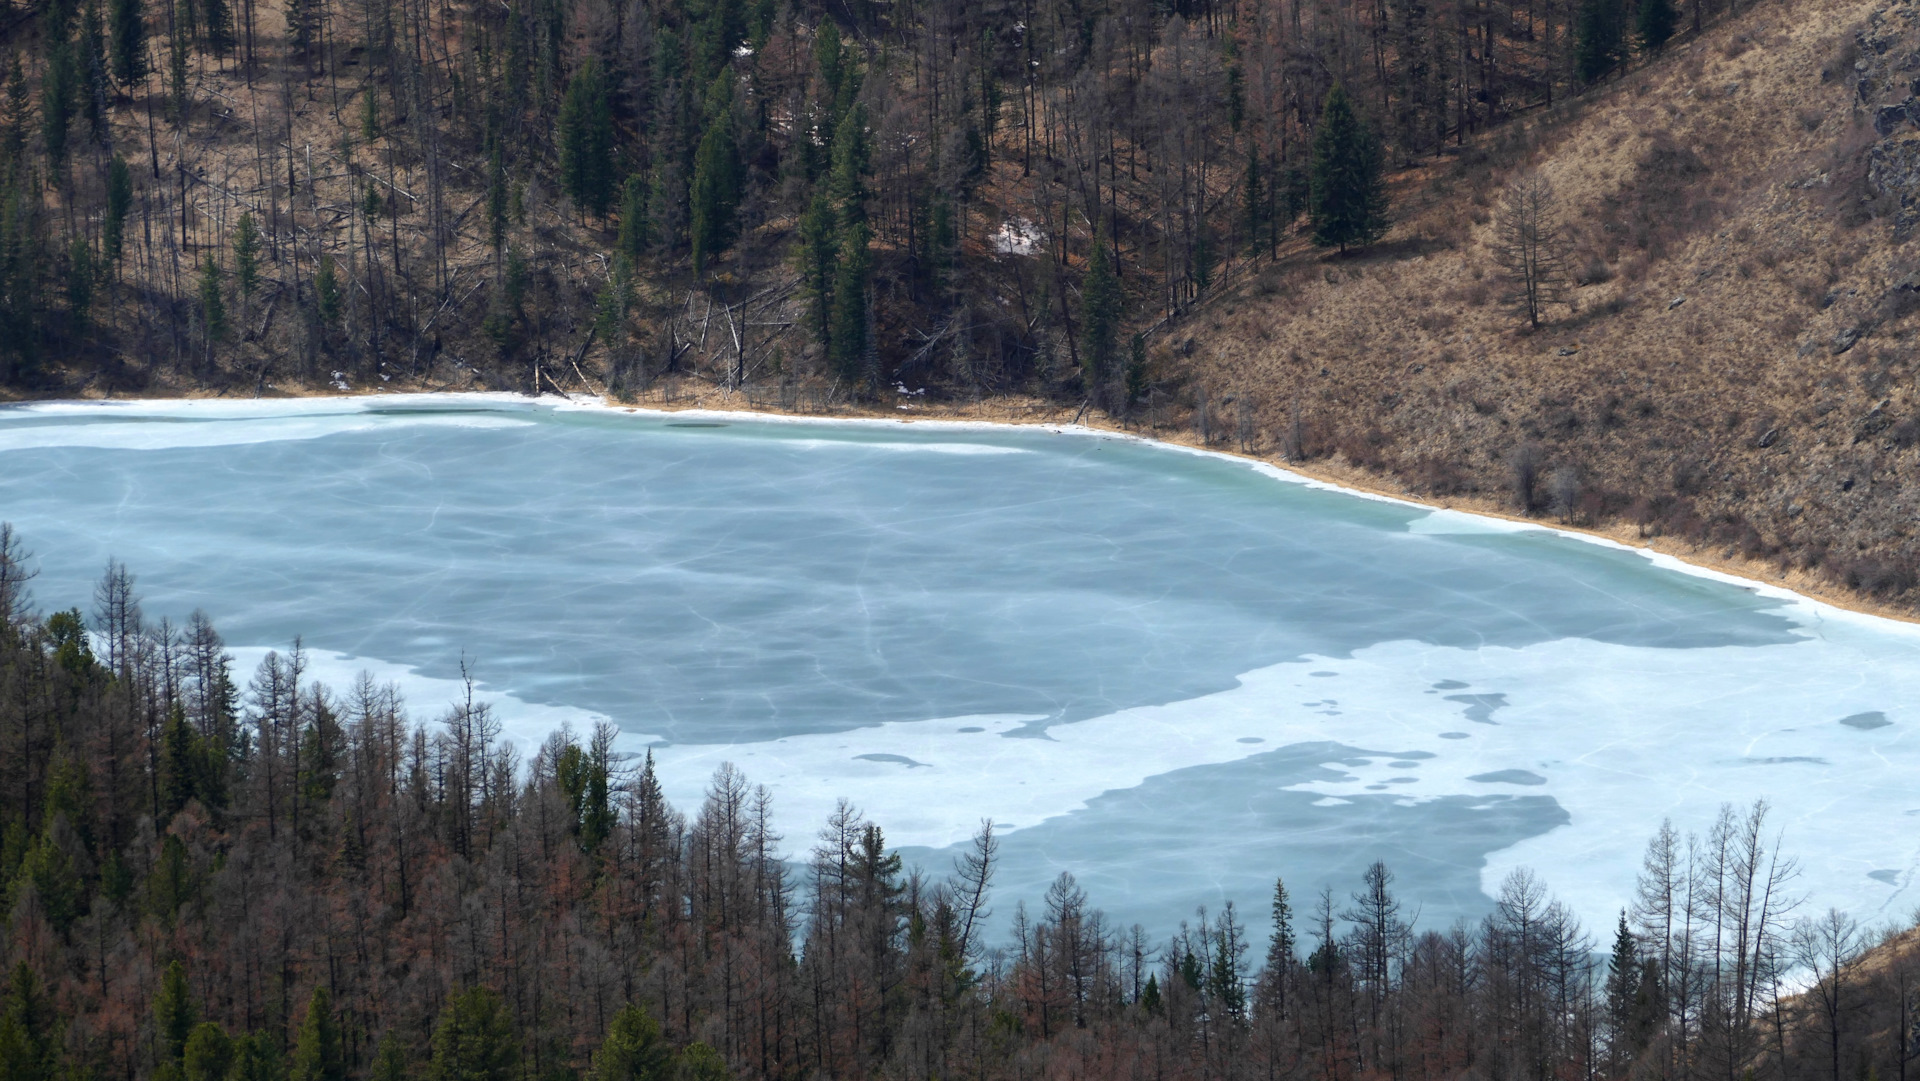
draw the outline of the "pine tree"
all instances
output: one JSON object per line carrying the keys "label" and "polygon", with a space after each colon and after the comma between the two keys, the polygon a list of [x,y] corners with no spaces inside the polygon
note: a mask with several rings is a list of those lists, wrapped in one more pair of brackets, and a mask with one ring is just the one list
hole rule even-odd
{"label": "pine tree", "polygon": [[48,51],[46,67],[42,77],[41,100],[42,137],[50,174],[56,187],[64,170],[68,154],[73,113],[82,86],[73,44],[63,40],[56,40]]}
{"label": "pine tree", "polygon": [[125,224],[130,210],[133,192],[130,171],[124,159],[117,154],[110,160],[106,188],[106,209],[102,227],[102,248],[105,259],[112,264],[119,264],[124,253]]}
{"label": "pine tree", "polygon": [[409,1066],[405,1052],[391,1028],[380,1039],[375,1050],[368,1081],[407,1081]]}
{"label": "pine tree", "polygon": [[808,299],[809,321],[823,352],[830,353],[832,337],[832,305],[839,241],[832,205],[823,185],[814,195],[800,219],[794,257],[800,273],[802,289]]}
{"label": "pine tree", "polygon": [[222,289],[222,270],[210,253],[203,259],[199,279],[199,296],[204,330],[208,344],[224,340],[227,329],[227,318]]}
{"label": "pine tree", "polygon": [[489,141],[486,202],[489,243],[497,259],[505,246],[510,222],[509,187],[501,136],[494,132]]}
{"label": "pine tree", "polygon": [[1576,28],[1575,61],[1577,73],[1582,81],[1590,84],[1596,82],[1616,66],[1623,54],[1623,14],[1620,0],[1581,0]]}
{"label": "pine tree", "polygon": [[331,327],[337,323],[341,314],[343,300],[336,264],[331,254],[321,254],[314,278],[314,290],[318,316],[323,326]]}
{"label": "pine tree", "polygon": [[517,1074],[518,1048],[505,1008],[498,994],[489,988],[480,985],[456,994],[443,1011],[432,1038],[432,1054],[424,1081],[513,1081]]}
{"label": "pine tree", "polygon": [[1337,247],[1344,252],[1348,247],[1368,245],[1383,235],[1389,223],[1381,144],[1365,120],[1358,116],[1343,86],[1336,83],[1327,95],[1313,139],[1309,199],[1315,243],[1324,247]]}
{"label": "pine tree", "polygon": [[686,1081],[730,1081],[731,1075],[724,1058],[716,1049],[703,1042],[695,1042],[684,1049],[678,1057],[678,1075]]}
{"label": "pine tree", "polygon": [[288,1081],[346,1081],[346,1070],[339,1024],[332,1007],[330,995],[324,983],[313,990],[288,1067]]}
{"label": "pine tree", "polygon": [[1638,1049],[1633,1047],[1634,1009],[1639,995],[1640,961],[1637,941],[1628,924],[1624,908],[1619,915],[1605,986],[1608,1017],[1615,1052],[1623,1061]]}
{"label": "pine tree", "polygon": [[708,124],[697,151],[691,197],[691,231],[692,255],[695,275],[703,275],[712,257],[732,243],[734,219],[741,192],[742,177],[732,111],[733,96],[731,74],[723,72],[716,80],[710,93]]}
{"label": "pine tree", "polygon": [[1272,203],[1270,187],[1263,177],[1258,152],[1249,152],[1242,183],[1242,224],[1245,240],[1245,247],[1249,255],[1257,256],[1265,246],[1263,240],[1272,223],[1271,212]]}
{"label": "pine tree", "polygon": [[1118,334],[1123,301],[1119,279],[1113,269],[1109,252],[1110,242],[1103,227],[1096,236],[1082,286],[1081,309],[1081,339],[1079,354],[1089,395],[1097,400],[1101,397],[1116,365]]}
{"label": "pine tree", "polygon": [[66,295],[69,334],[75,339],[83,338],[88,330],[97,276],[97,262],[91,246],[84,238],[76,237],[70,243],[68,253]]}
{"label": "pine tree", "polygon": [[200,0],[204,5],[204,17],[207,46],[216,58],[224,59],[234,46],[235,42],[233,12],[229,0]]}
{"label": "pine tree", "polygon": [[207,1021],[195,1027],[185,1045],[182,1066],[182,1081],[227,1081],[234,1056],[234,1044],[218,1023]]}
{"label": "pine tree", "polygon": [[150,72],[147,51],[147,36],[143,0],[111,0],[109,11],[110,30],[112,41],[112,66],[113,76],[123,89],[129,89],[144,80]]}
{"label": "pine tree", "polygon": [[243,301],[250,301],[259,284],[259,257],[261,249],[261,237],[251,212],[243,212],[237,223],[232,244],[235,261],[235,280]]}
{"label": "pine tree", "polygon": [[169,963],[162,976],[161,986],[154,1003],[155,1034],[165,1061],[177,1064],[183,1059],[186,1046],[197,1020],[197,1007],[190,992],[184,968],[180,961],[176,960]]}
{"label": "pine tree", "polygon": [[1661,51],[1674,34],[1678,19],[1678,12],[1672,0],[1640,0],[1636,17],[1636,36],[1643,51],[1653,53]]}
{"label": "pine tree", "polygon": [[569,83],[559,116],[560,165],[562,185],[575,204],[584,214],[602,218],[607,212],[613,198],[614,176],[612,116],[605,79],[596,60],[589,57]]}
{"label": "pine tree", "polygon": [[53,1081],[58,1063],[58,1020],[34,970],[21,960],[12,969],[9,992],[0,1005],[0,1072],[10,1081]]}
{"label": "pine tree", "polygon": [[661,1032],[659,1024],[640,1006],[629,1004],[616,1015],[601,1046],[593,1055],[586,1081],[669,1081],[672,1075],[672,1053]]}
{"label": "pine tree", "polygon": [[866,129],[867,116],[864,107],[855,105],[846,112],[836,129],[832,147],[832,162],[829,180],[829,191],[837,207],[843,228],[866,220],[866,202],[869,193],[865,181],[870,161],[870,150]]}
{"label": "pine tree", "polygon": [[869,346],[867,302],[871,271],[868,230],[864,220],[856,220],[843,229],[837,247],[837,264],[832,293],[829,350],[837,374],[848,387],[877,380],[877,373],[866,370]]}
{"label": "pine tree", "polygon": [[628,177],[623,187],[620,206],[620,220],[616,243],[618,251],[627,258],[630,265],[638,265],[647,249],[649,240],[648,217],[648,185],[644,175],[637,172]]}

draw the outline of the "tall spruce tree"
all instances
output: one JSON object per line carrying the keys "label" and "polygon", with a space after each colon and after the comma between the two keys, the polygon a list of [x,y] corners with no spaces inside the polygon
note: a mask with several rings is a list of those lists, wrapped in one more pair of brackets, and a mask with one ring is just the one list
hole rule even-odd
{"label": "tall spruce tree", "polygon": [[1621,0],[1580,0],[1576,27],[1575,66],[1581,81],[1592,84],[1614,69],[1623,57],[1624,35],[1624,19]]}
{"label": "tall spruce tree", "polygon": [[1656,53],[1662,50],[1674,34],[1678,19],[1678,12],[1672,0],[1640,0],[1636,14],[1635,32],[1640,48],[1645,52]]}
{"label": "tall spruce tree", "polygon": [[345,1081],[347,1073],[339,1021],[335,1015],[327,988],[323,983],[313,990],[288,1067],[288,1081]]}
{"label": "tall spruce tree", "polygon": [[558,128],[562,186],[582,213],[600,218],[608,212],[614,193],[614,141],[611,110],[605,78],[596,59],[588,58],[570,81],[559,113]]}
{"label": "tall spruce tree", "polygon": [[794,260],[801,277],[801,286],[808,303],[809,322],[821,349],[830,353],[832,336],[832,305],[839,241],[833,207],[823,184],[815,193],[800,219],[795,245]]}
{"label": "tall spruce tree", "polygon": [[870,354],[868,296],[872,270],[868,228],[864,219],[858,219],[843,227],[837,246],[837,262],[832,293],[829,349],[836,373],[849,386],[874,383],[878,374],[868,362]]}
{"label": "tall spruce tree", "polygon": [[114,79],[123,88],[130,88],[144,80],[150,71],[147,50],[147,33],[143,0],[111,0],[109,8],[110,35],[112,40],[112,67]]}
{"label": "tall spruce tree", "polygon": [[713,256],[731,244],[743,178],[734,124],[732,75],[724,71],[715,81],[709,95],[707,126],[696,153],[690,212],[693,265],[696,275],[704,274]]}
{"label": "tall spruce tree", "polygon": [[1383,235],[1389,223],[1387,197],[1384,184],[1382,147],[1370,125],[1357,113],[1343,86],[1337,82],[1326,95],[1312,144],[1309,206],[1316,245],[1341,249],[1369,244]]}
{"label": "tall spruce tree", "polygon": [[1081,309],[1081,340],[1079,352],[1087,392],[1093,400],[1100,400],[1115,372],[1118,359],[1118,334],[1123,302],[1120,283],[1113,268],[1109,252],[1110,242],[1103,226],[1096,236],[1082,286]]}

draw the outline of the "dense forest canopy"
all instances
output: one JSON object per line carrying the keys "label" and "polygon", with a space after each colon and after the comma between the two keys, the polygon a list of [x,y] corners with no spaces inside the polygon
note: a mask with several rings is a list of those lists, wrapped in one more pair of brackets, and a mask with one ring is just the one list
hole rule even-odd
{"label": "dense forest canopy", "polygon": [[1085,397],[1122,412],[1149,383],[1142,338],[1249,261],[1275,255],[1307,216],[1313,241],[1342,248],[1379,239],[1389,219],[1382,169],[1426,158],[1512,116],[1605,78],[1636,49],[1659,49],[1685,13],[1695,28],[1716,13],[1711,0],[1677,13],[1668,0],[988,0],[982,3],[778,0],[532,0],[455,4],[405,0],[43,0],[6,6],[0,171],[0,385],[93,388],[414,383],[627,392],[690,369],[725,385],[819,383],[842,397],[909,383],[975,394],[1015,389]]}
{"label": "dense forest canopy", "polygon": [[1704,836],[1659,832],[1617,926],[1589,931],[1524,868],[1505,878],[1481,923],[1422,929],[1386,865],[1356,851],[1354,890],[1301,895],[1275,885],[1270,941],[1251,943],[1238,908],[1201,913],[1169,937],[1112,925],[1066,873],[1039,899],[995,895],[996,838],[988,822],[951,869],[905,868],[878,825],[844,801],[814,838],[780,838],[769,829],[769,793],[724,765],[690,817],[665,803],[651,764],[612,753],[613,728],[554,733],[530,761],[517,760],[486,703],[458,701],[432,722],[410,720],[396,691],[366,678],[337,691],[311,681],[298,643],[237,674],[209,618],[151,619],[126,568],[110,564],[88,607],[41,613],[30,594],[32,559],[9,529],[0,529],[0,961],[11,979],[0,1008],[0,1071],[19,1081],[121,1077],[216,1081],[883,1077],[1505,1078],[1899,1076],[1912,1052],[1913,958],[1880,965],[1861,983],[1859,927],[1842,913],[1799,913],[1794,862],[1781,853],[1764,804],[1725,810]]}

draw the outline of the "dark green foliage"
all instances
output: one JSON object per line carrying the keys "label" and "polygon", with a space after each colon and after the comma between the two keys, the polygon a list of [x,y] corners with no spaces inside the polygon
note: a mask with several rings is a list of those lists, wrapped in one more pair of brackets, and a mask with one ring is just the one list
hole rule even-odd
{"label": "dark green foliage", "polygon": [[816,339],[824,350],[830,349],[832,334],[832,305],[839,239],[832,205],[824,188],[814,195],[800,219],[794,257],[800,273],[802,288],[807,297],[810,322]]}
{"label": "dark green foliage", "polygon": [[1316,245],[1345,249],[1370,244],[1384,234],[1389,223],[1381,145],[1368,123],[1356,113],[1343,87],[1337,83],[1326,96],[1312,143],[1309,201]]}
{"label": "dark green foliage", "polygon": [[870,164],[870,149],[866,129],[867,116],[864,107],[856,105],[847,111],[836,129],[832,147],[832,161],[828,192],[837,207],[843,227],[866,219],[866,201],[869,195],[865,180]]}
{"label": "dark green foliage", "polygon": [[1273,224],[1273,203],[1271,185],[1266,181],[1260,166],[1260,154],[1248,153],[1246,168],[1243,173],[1241,197],[1242,205],[1241,222],[1246,251],[1252,255],[1258,255],[1266,246],[1266,237]]}
{"label": "dark green foliage", "polygon": [[0,187],[0,377],[8,374],[10,360],[14,369],[31,369],[39,358],[42,344],[42,281],[45,270],[46,231],[40,193],[28,184],[17,180]]}
{"label": "dark green foliage", "polygon": [[736,47],[744,43],[747,36],[746,14],[740,0],[707,0],[707,16],[700,26],[697,56],[699,67],[696,75],[700,84],[704,84],[718,77],[727,68]]}
{"label": "dark green foliage", "polygon": [[231,52],[235,44],[235,32],[232,8],[228,0],[199,0],[203,5],[205,35],[208,50],[218,58],[223,58]]}
{"label": "dark green foliage", "polygon": [[673,1057],[657,1023],[641,1006],[629,1004],[615,1015],[604,1041],[592,1057],[586,1081],[670,1081],[673,1073]]}
{"label": "dark green foliage", "polygon": [[362,101],[360,123],[360,133],[363,141],[370,144],[379,138],[381,131],[378,96],[374,88],[370,87],[362,93]]}
{"label": "dark green foliage", "polygon": [[149,73],[150,66],[147,53],[147,33],[143,0],[111,0],[109,11],[110,30],[112,41],[112,72],[115,80],[124,88],[129,88],[143,81]]}
{"label": "dark green foliage", "polygon": [[335,1015],[328,990],[324,983],[313,990],[293,1051],[288,1061],[288,1081],[345,1081],[347,1073],[338,1019]]}
{"label": "dark green foliage", "polygon": [[110,161],[106,186],[106,209],[102,224],[102,248],[105,259],[112,264],[118,264],[123,257],[125,224],[131,207],[133,192],[130,170],[123,158],[116,154]]}
{"label": "dark green foliage", "polygon": [[405,1052],[393,1031],[389,1030],[380,1039],[375,1049],[368,1081],[406,1081],[410,1068]]}
{"label": "dark green foliage", "polygon": [[1088,391],[1096,399],[1102,396],[1106,383],[1114,373],[1117,361],[1117,344],[1123,301],[1119,280],[1113,268],[1109,251],[1110,242],[1103,228],[1095,239],[1082,285],[1079,359],[1083,367]]}
{"label": "dark green foliage", "polygon": [[588,58],[570,81],[558,118],[561,181],[564,190],[582,212],[597,217],[606,215],[612,202],[615,181],[614,140],[611,111],[605,78],[596,60]]}
{"label": "dark green foliage", "polygon": [[715,82],[709,97],[708,122],[697,151],[691,193],[691,239],[695,275],[704,274],[713,256],[732,244],[735,214],[740,200],[743,179],[732,110],[733,92],[731,75],[723,73]]}
{"label": "dark green foliage", "polygon": [[684,1049],[678,1057],[677,1074],[680,1081],[730,1081],[731,1075],[724,1059],[719,1052],[704,1042],[695,1042]]}
{"label": "dark green foliage", "polygon": [[227,1081],[235,1052],[234,1043],[217,1023],[208,1020],[195,1027],[185,1044],[182,1063],[182,1081]]}
{"label": "dark green foliage", "polygon": [[58,1058],[58,1019],[33,969],[21,960],[12,969],[7,997],[0,1004],[0,1076],[7,1081],[51,1081],[55,1077]]}
{"label": "dark green foliage", "polygon": [[284,8],[288,48],[293,55],[304,59],[310,57],[314,49],[319,31],[319,19],[318,0],[286,0]]}
{"label": "dark green foliage", "polygon": [[199,282],[199,297],[203,331],[209,343],[224,340],[228,327],[223,291],[223,272],[213,256],[209,254],[203,258],[200,269]]}
{"label": "dark green foliage", "polygon": [[489,139],[486,205],[489,243],[497,257],[505,247],[510,224],[509,185],[501,136],[496,133]]}
{"label": "dark green foliage", "polygon": [[1640,0],[1636,14],[1636,36],[1641,48],[1648,52],[1657,52],[1663,49],[1674,33],[1678,22],[1678,13],[1673,0]]}
{"label": "dark green foliage", "polygon": [[314,291],[318,316],[323,326],[331,327],[339,321],[343,302],[336,264],[331,254],[322,254],[315,272]]}
{"label": "dark green foliage", "polygon": [[842,229],[837,247],[837,261],[831,297],[829,352],[835,371],[847,386],[874,382],[879,375],[870,362],[869,317],[869,290],[872,268],[868,229],[864,219],[858,219]]}
{"label": "dark green foliage", "polygon": [[75,49],[70,42],[56,41],[49,50],[41,84],[41,118],[42,138],[51,176],[56,180],[64,170],[69,150],[72,121],[82,87]]}
{"label": "dark green foliage", "polygon": [[1584,83],[1593,83],[1612,70],[1624,56],[1624,14],[1620,0],[1580,0],[1574,53],[1576,72]]}
{"label": "dark green foliage", "polygon": [[555,763],[557,781],[568,799],[574,820],[573,828],[583,850],[592,854],[611,833],[616,817],[610,798],[611,740],[597,733],[590,748],[569,742]]}
{"label": "dark green foliage", "polygon": [[518,1042],[511,1030],[507,1014],[499,995],[489,988],[482,986],[456,993],[443,1011],[432,1038],[432,1053],[424,1081],[515,1081],[518,1064]]}
{"label": "dark green foliage", "polygon": [[236,284],[243,298],[250,299],[257,290],[259,283],[259,258],[261,247],[261,237],[251,212],[243,212],[236,226],[232,245],[235,262],[234,271]]}
{"label": "dark green foliage", "polygon": [[160,987],[154,1002],[155,1036],[158,1049],[164,1060],[177,1064],[183,1060],[185,1050],[199,1017],[199,1009],[189,987],[184,967],[179,960],[169,962],[163,973]]}
{"label": "dark green foliage", "polygon": [[645,176],[636,172],[628,177],[623,187],[620,205],[620,219],[617,237],[617,250],[632,264],[638,264],[649,247],[648,186]]}
{"label": "dark green foliage", "polygon": [[67,265],[66,298],[68,332],[75,340],[85,336],[89,327],[98,272],[92,247],[82,238],[76,238],[69,244]]}

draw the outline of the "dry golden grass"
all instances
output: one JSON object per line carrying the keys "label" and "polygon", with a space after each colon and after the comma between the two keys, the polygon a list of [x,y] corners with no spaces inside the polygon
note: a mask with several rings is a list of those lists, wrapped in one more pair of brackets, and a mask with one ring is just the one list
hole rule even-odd
{"label": "dry golden grass", "polygon": [[[1910,318],[1881,305],[1910,262],[1888,219],[1861,209],[1859,151],[1876,137],[1851,78],[1821,75],[1883,0],[1762,4],[1618,80],[1398,182],[1402,220],[1375,252],[1343,257],[1298,250],[1178,328],[1166,361],[1218,401],[1230,395],[1256,404],[1260,444],[1270,452],[1293,449],[1338,473],[1357,472],[1401,493],[1514,508],[1510,456],[1524,443],[1537,447],[1543,480],[1564,467],[1579,472],[1582,491],[1567,520],[1635,537],[1663,537],[1693,556],[1804,585],[1837,586],[1904,612],[1912,604],[1917,551],[1908,548],[1917,492],[1905,478],[1920,461]],[[1581,283],[1548,325],[1531,332],[1498,300],[1505,287],[1489,248],[1499,185],[1529,169],[1545,174],[1555,188]],[[1834,336],[1866,327],[1859,343],[1836,355]],[[1905,86],[1875,89],[1871,100],[1899,100]]]}

